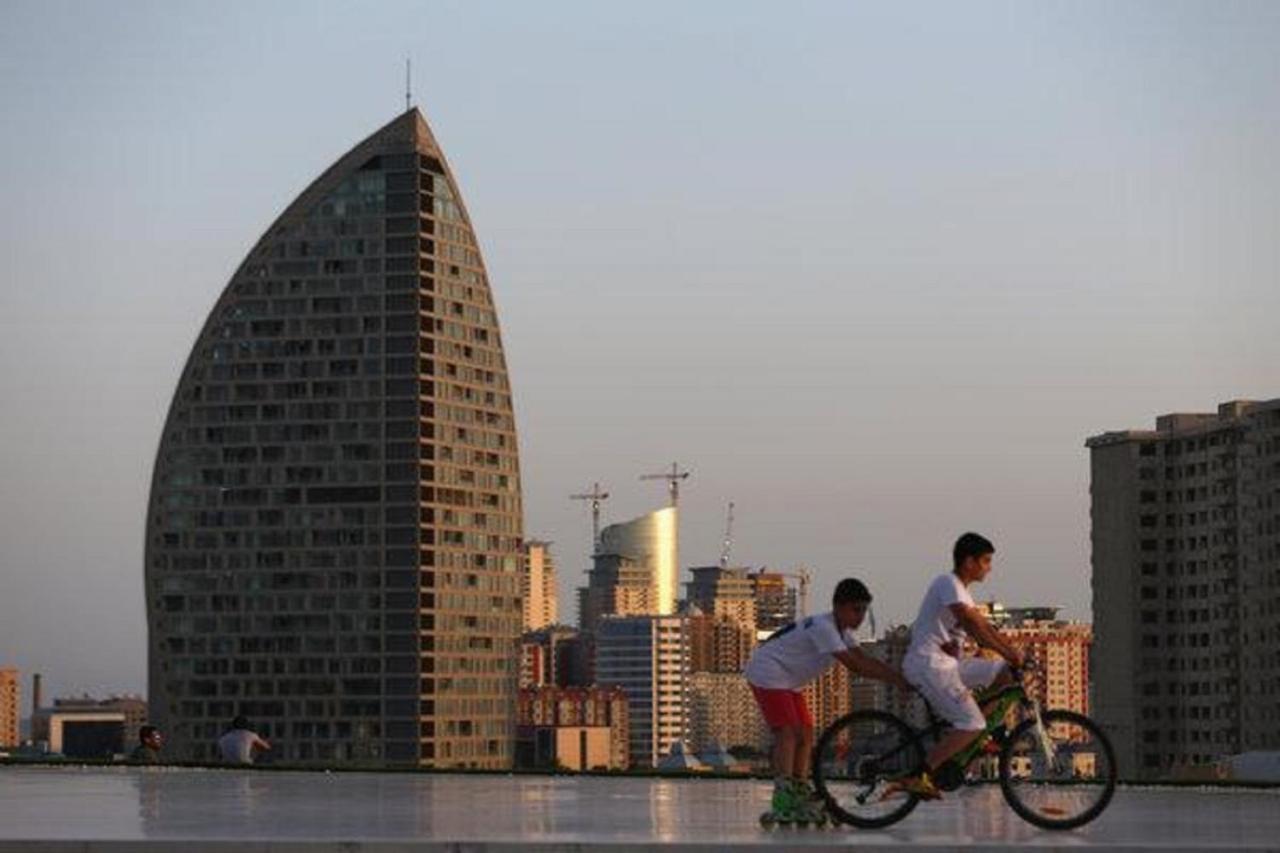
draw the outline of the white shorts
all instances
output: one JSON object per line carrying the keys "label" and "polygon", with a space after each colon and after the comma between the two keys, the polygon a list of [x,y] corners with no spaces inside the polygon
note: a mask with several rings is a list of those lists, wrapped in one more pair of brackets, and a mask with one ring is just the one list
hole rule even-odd
{"label": "white shorts", "polygon": [[957,659],[945,654],[933,655],[908,654],[903,662],[903,675],[925,698],[935,713],[958,729],[968,731],[980,731],[986,727],[986,720],[971,691],[991,684],[1005,668],[1005,662],[999,659],[971,658]]}

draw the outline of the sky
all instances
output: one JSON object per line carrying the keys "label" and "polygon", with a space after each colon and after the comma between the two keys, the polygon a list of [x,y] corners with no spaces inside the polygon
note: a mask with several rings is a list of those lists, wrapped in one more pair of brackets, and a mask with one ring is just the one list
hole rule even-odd
{"label": "sky", "polygon": [[142,537],[153,454],[178,375],[209,309],[261,232],[319,172],[404,107],[404,57],[412,57],[413,94],[451,161],[481,244],[498,305],[516,402],[528,534],[551,540],[559,561],[562,621],[572,621],[590,546],[589,509],[567,498],[597,481],[610,491],[605,520],[626,520],[663,504],[664,485],[637,479],[677,461],[692,471],[681,497],[681,564],[718,561],[727,502],[736,502],[733,563],[814,571],[816,604],[847,574],[869,583],[881,625],[909,620],[960,531],[981,530],[997,543],[996,570],[977,596],[1018,604],[1059,604],[1070,618],[1090,618],[1088,435],[1150,425],[1161,412],[1210,410],[1226,399],[1280,397],[1280,290],[1280,6],[1266,3],[444,2],[6,2],[0,5],[0,472],[0,664],[44,673],[49,694],[146,690]]}

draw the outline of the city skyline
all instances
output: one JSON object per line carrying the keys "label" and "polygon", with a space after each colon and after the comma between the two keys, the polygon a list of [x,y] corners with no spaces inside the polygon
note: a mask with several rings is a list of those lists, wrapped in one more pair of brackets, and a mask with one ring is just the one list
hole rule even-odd
{"label": "city skyline", "polygon": [[[264,13],[130,4],[108,10],[11,3],[0,14],[0,53],[21,83],[0,90],[13,131],[0,141],[0,171],[16,202],[0,213],[11,276],[1,291],[0,398],[6,400],[0,663],[47,675],[49,694],[137,692],[145,687],[142,545],[150,457],[179,365],[229,274],[263,226],[312,176],[403,102],[403,56],[414,56],[414,91],[460,171],[502,306],[522,434],[527,534],[555,541],[562,603],[582,581],[591,548],[586,508],[566,498],[596,480],[611,491],[605,524],[661,507],[664,492],[637,477],[675,458],[694,472],[681,499],[681,571],[718,560],[725,503],[737,503],[734,564],[814,568],[813,608],[824,607],[836,579],[855,569],[871,584],[881,624],[908,621],[958,532],[976,528],[997,542],[997,571],[981,596],[1062,605],[1073,619],[1089,614],[1088,458],[1080,437],[1223,398],[1272,399],[1279,344],[1267,331],[1279,261],[1268,239],[1280,217],[1275,75],[1269,60],[1280,22],[1268,6],[1080,5],[1067,9],[808,6],[781,20],[763,3],[662,15],[568,5],[494,12],[388,3],[373,22],[351,10],[309,14],[285,3]],[[298,45],[262,42],[264,32],[295,31]]]}

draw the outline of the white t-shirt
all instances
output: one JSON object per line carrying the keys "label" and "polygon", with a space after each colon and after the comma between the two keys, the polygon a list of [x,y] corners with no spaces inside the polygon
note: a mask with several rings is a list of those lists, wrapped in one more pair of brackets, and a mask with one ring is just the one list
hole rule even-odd
{"label": "white t-shirt", "polygon": [[950,643],[963,644],[965,633],[949,606],[956,604],[962,604],[972,607],[974,602],[966,586],[954,573],[946,573],[935,578],[928,587],[911,631],[911,644],[907,653],[931,657],[950,657],[941,647]]}
{"label": "white t-shirt", "polygon": [[227,732],[220,737],[217,744],[223,761],[231,763],[249,764],[253,763],[253,745],[258,742],[258,737],[254,732],[243,729],[234,729]]}
{"label": "white t-shirt", "polygon": [[832,653],[856,647],[857,643],[852,633],[847,631],[842,635],[836,625],[833,613],[829,612],[805,618],[782,629],[755,649],[744,671],[744,676],[751,685],[766,689],[798,690],[826,670],[833,662]]}

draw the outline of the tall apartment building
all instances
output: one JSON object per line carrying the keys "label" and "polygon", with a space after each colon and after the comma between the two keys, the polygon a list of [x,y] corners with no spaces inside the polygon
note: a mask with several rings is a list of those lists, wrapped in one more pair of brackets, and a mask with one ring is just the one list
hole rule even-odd
{"label": "tall apartment building", "polygon": [[549,547],[550,543],[538,540],[529,540],[524,543],[522,569],[523,627],[524,632],[537,630],[558,623],[558,600],[556,567]]}
{"label": "tall apartment building", "polygon": [[730,617],[754,632],[757,623],[755,587],[747,568],[695,567],[690,570],[693,579],[686,583],[686,601],[708,615]]}
{"label": "tall apartment building", "polygon": [[521,491],[512,398],[496,309],[473,226],[445,156],[416,107],[393,119],[327,168],[276,219],[244,259],[210,313],[179,379],[156,454],[146,531],[145,579],[149,629],[149,697],[172,759],[210,759],[217,738],[233,715],[246,714],[286,762],[343,761],[501,768],[512,765],[518,638],[521,632]]}
{"label": "tall apartment building", "polygon": [[852,673],[842,664],[833,662],[819,677],[804,687],[803,692],[809,709],[814,719],[815,732],[819,734],[829,725],[837,719],[853,710],[853,682]]}
{"label": "tall apartment building", "polygon": [[689,640],[690,666],[691,672],[742,673],[757,642],[753,623],[747,624],[729,614],[714,615],[702,612],[698,607],[690,605],[686,612]]}
{"label": "tall apartment building", "polygon": [[0,747],[15,747],[19,745],[20,698],[19,671],[12,667],[1,667],[0,672]]}
{"label": "tall apartment building", "polygon": [[688,710],[689,646],[686,620],[680,616],[604,616],[597,625],[595,652],[595,677],[599,686],[619,686],[628,696],[630,731],[630,765],[637,767],[655,767],[661,758],[669,754],[673,746],[688,735]]}
{"label": "tall apartment building", "polygon": [[787,578],[783,575],[762,569],[749,575],[756,604],[757,633],[763,637],[795,621],[797,614],[796,590],[787,584]]}
{"label": "tall apartment building", "polygon": [[584,632],[594,632],[596,624],[602,617],[610,615],[670,615],[675,613],[678,573],[677,554],[677,508],[667,507],[626,522],[607,526],[601,532],[599,549],[593,556],[593,565],[588,574],[588,585],[579,589],[579,624]]}
{"label": "tall apartment building", "polygon": [[994,626],[998,628],[1013,645],[1038,664],[1040,671],[1031,683],[1033,695],[1043,707],[1069,710],[1089,714],[1089,662],[1093,628],[1088,624],[1058,619],[1056,607],[1007,608],[998,602],[987,602],[980,605]]}
{"label": "tall apartment building", "polygon": [[693,580],[688,582],[685,606],[688,617],[691,649],[691,671],[699,672],[741,673],[756,643],[756,602],[752,582],[747,569],[713,566],[691,568]]}
{"label": "tall apartment building", "polygon": [[749,746],[762,751],[768,748],[769,733],[760,714],[749,685],[740,673],[694,671],[689,676],[689,745],[695,753],[707,752],[717,746],[728,749],[739,746]]}
{"label": "tall apartment building", "polygon": [[1122,775],[1156,776],[1177,767],[1247,750],[1280,748],[1280,582],[1280,399],[1263,402],[1233,401],[1220,405],[1216,413],[1172,414],[1156,418],[1156,429],[1109,432],[1087,439],[1091,460],[1093,627],[1093,714],[1112,735]]}
{"label": "tall apartment building", "polygon": [[[917,694],[906,692],[884,682],[862,676],[856,676],[852,679],[851,696],[853,707],[857,709],[873,709],[889,711],[917,727],[927,724],[927,715],[923,704]],[[898,625],[887,629],[880,638],[862,643],[862,651],[896,669],[901,671],[903,661],[910,644],[910,625]]]}

